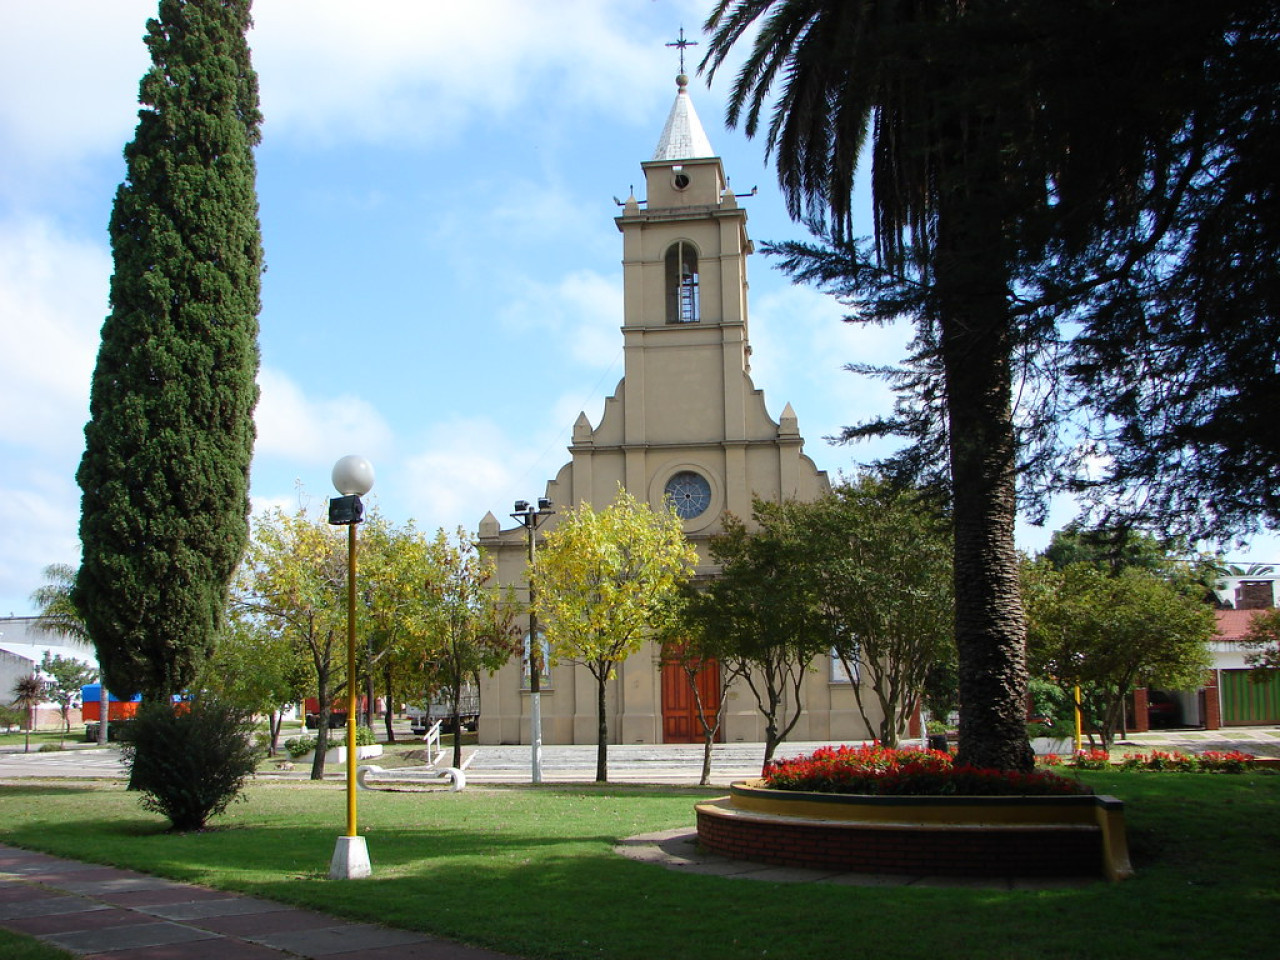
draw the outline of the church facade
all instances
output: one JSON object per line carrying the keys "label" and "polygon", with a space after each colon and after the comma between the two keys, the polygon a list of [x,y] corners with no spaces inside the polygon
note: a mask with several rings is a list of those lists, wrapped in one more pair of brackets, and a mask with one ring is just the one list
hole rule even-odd
{"label": "church facade", "polygon": [[[624,374],[595,427],[583,412],[574,424],[569,461],[547,485],[545,495],[559,512],[587,501],[597,510],[608,506],[621,486],[656,509],[673,500],[688,539],[698,548],[700,577],[717,572],[705,549],[727,511],[749,521],[753,498],[813,500],[829,490],[828,478],[804,453],[797,417],[788,403],[775,421],[750,376],[747,260],[753,248],[746,229],[747,215],[728,186],[721,160],[713,152],[680,76],[676,98],[652,159],[643,163],[645,199],[630,196],[615,221],[622,236],[624,296]],[[686,682],[677,667],[664,667],[659,647],[651,642],[619,666],[608,694],[610,740],[615,743],[697,742],[701,740]],[[540,681],[542,739],[549,744],[595,743],[597,732],[595,683],[585,667],[559,662]],[[789,739],[833,740],[869,737],[846,677],[824,660],[812,664],[804,695],[805,713]],[[528,744],[531,733],[528,658],[481,679],[480,743]],[[497,562],[499,582],[526,596],[529,531],[523,524],[504,529],[491,511],[479,525],[480,548]],[[726,741],[763,741],[763,725],[750,692],[742,683],[729,690],[722,737]],[[536,532],[539,537],[556,525],[552,514]]]}

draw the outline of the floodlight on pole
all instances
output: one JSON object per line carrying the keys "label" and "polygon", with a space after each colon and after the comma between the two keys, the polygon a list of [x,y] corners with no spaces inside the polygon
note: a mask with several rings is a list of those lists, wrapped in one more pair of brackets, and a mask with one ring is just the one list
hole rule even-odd
{"label": "floodlight on pole", "polygon": [[537,617],[535,606],[534,566],[536,553],[536,531],[540,523],[555,513],[551,499],[546,497],[539,497],[534,508],[527,500],[516,500],[511,516],[526,528],[528,545],[529,641],[528,663],[530,675],[531,761],[531,782],[539,785],[542,781],[542,739],[540,697],[540,678],[542,666],[541,643],[538,636]]}
{"label": "floodlight on pole", "polygon": [[330,869],[330,879],[350,879],[371,876],[371,867],[365,839],[358,835],[357,816],[357,772],[358,752],[356,731],[357,713],[355,637],[356,609],[357,548],[356,527],[363,519],[363,505],[359,498],[368,493],[374,483],[374,471],[371,463],[363,457],[351,455],[339,459],[332,470],[332,483],[342,496],[329,500],[329,523],[335,525],[346,525],[348,530],[347,659],[347,834],[338,838]]}

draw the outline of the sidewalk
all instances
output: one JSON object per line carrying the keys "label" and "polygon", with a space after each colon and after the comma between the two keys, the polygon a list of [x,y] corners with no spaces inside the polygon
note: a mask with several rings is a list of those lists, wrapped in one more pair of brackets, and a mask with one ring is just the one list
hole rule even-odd
{"label": "sidewalk", "polygon": [[162,879],[131,871],[77,862],[0,845],[0,928],[31,935],[80,957],[122,960],[281,960],[292,957],[373,960],[516,960],[510,956],[413,932],[349,921],[256,898]]}

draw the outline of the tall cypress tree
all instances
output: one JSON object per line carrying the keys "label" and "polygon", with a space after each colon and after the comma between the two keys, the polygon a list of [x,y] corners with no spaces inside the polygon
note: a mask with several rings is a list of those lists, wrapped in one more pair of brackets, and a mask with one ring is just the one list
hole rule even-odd
{"label": "tall cypress tree", "polygon": [[162,0],[144,38],[154,63],[141,82],[139,120],[133,141],[124,149],[128,174],[116,194],[110,225],[114,258],[109,307],[93,381],[85,451],[77,476],[82,492],[82,567],[76,580],[75,599],[97,648],[105,683],[116,694],[139,692],[159,699],[184,688],[210,650],[223,612],[228,583],[246,545],[249,472],[253,446],[262,254],[252,150],[260,140],[257,80],[247,41],[251,0]]}

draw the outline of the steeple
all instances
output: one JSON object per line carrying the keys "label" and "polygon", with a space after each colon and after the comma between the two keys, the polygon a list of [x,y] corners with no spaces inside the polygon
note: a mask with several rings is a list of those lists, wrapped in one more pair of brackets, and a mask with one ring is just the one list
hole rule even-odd
{"label": "steeple", "polygon": [[715,153],[701,124],[687,91],[688,77],[682,72],[676,79],[678,91],[652,159],[656,162],[714,158]]}

